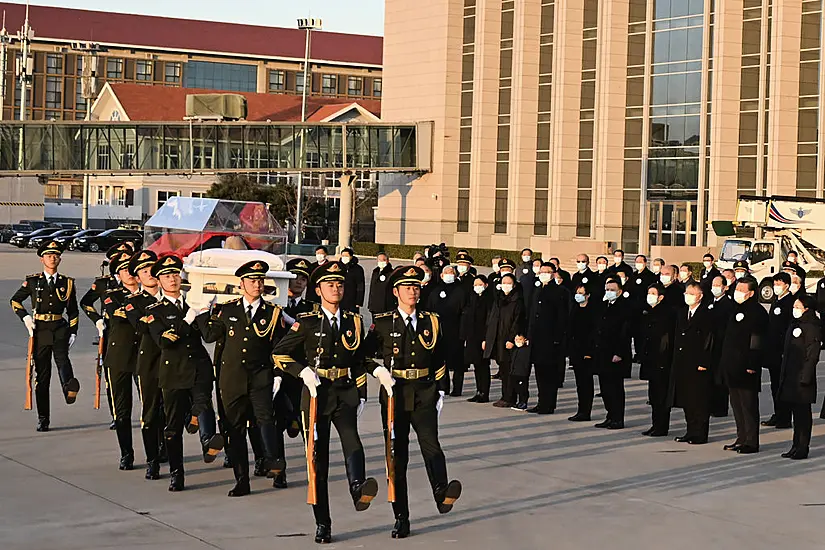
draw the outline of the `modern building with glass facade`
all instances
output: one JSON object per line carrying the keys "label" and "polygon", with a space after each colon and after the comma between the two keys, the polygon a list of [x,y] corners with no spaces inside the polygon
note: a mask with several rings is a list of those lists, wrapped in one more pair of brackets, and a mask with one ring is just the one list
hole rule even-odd
{"label": "modern building with glass facade", "polygon": [[824,149],[823,124],[822,0],[419,0],[386,0],[383,120],[435,120],[434,171],[420,178],[382,178],[377,224],[378,242],[428,243],[442,241],[461,246],[518,249],[525,246],[570,258],[580,251],[599,253],[615,247],[678,259],[694,259],[717,244],[707,220],[732,220],[739,194],[825,195],[825,169],[817,153]]}

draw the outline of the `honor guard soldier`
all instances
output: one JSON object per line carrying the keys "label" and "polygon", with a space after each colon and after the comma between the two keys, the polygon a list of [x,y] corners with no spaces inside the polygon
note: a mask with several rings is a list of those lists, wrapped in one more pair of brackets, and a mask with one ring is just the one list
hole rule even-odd
{"label": "honor guard soldier", "polygon": [[165,435],[171,475],[169,491],[180,491],[184,489],[183,445],[182,433],[185,427],[191,434],[199,430],[204,459],[208,463],[214,461],[224,444],[223,437],[215,432],[215,416],[212,408],[213,370],[211,359],[203,344],[200,332],[192,324],[199,311],[186,305],[180,290],[182,262],[177,256],[168,256],[157,260],[150,273],[159,280],[164,295],[162,300],[146,308],[146,322],[152,337],[161,350],[159,374],[159,382],[162,393],[166,419]]}
{"label": "honor guard soldier", "polygon": [[[357,418],[366,401],[366,372],[364,368],[365,359],[362,341],[364,334],[362,316],[339,309],[344,287],[344,268],[337,262],[328,262],[316,268],[311,275],[310,286],[321,301],[321,309],[308,313],[300,314],[288,333],[275,347],[273,353],[276,366],[302,380],[306,387],[303,391],[301,406],[307,453],[310,489],[308,501],[312,503],[317,526],[315,543],[331,543],[331,522],[328,493],[329,447],[331,424],[335,425],[343,448],[350,493],[357,511],[366,510],[377,493],[376,479],[366,477],[364,451],[357,429]],[[311,441],[314,453],[309,450]]]}
{"label": "honor guard soldier", "polygon": [[146,309],[162,300],[162,295],[158,280],[151,274],[151,270],[157,260],[157,254],[148,250],[142,250],[132,256],[128,266],[129,274],[136,277],[140,284],[140,291],[129,296],[125,301],[124,311],[128,320],[137,331],[139,338],[136,366],[141,402],[141,432],[146,458],[147,467],[145,476],[147,480],[156,480],[160,478],[160,463],[167,461],[164,433],[165,421],[159,384],[159,371],[160,349],[151,336],[148,329]]}
{"label": "honor guard soldier", "polygon": [[[108,290],[119,288],[117,277],[110,270],[109,274],[96,278],[90,288],[80,299],[80,307],[87,316],[95,325],[99,337],[104,339],[104,350],[108,349],[106,345],[107,328],[103,316],[103,309],[102,305]],[[117,255],[124,253],[134,254],[132,246],[123,242],[110,247],[105,254],[106,260],[101,267],[102,270],[107,264],[111,265],[112,259]],[[107,378],[106,383],[107,402],[110,414],[113,419],[109,429],[116,430],[116,423],[112,406],[111,390]],[[100,314],[96,309],[95,305],[99,300],[101,304]]]}
{"label": "honor guard soldier", "polygon": [[308,283],[310,274],[310,265],[304,258],[295,258],[287,262],[286,270],[297,276],[289,281],[287,306],[283,310],[284,319],[287,324],[291,326],[299,314],[312,311],[318,307],[304,299],[303,295]]}
{"label": "honor guard soldier", "polygon": [[[448,513],[460,496],[462,487],[459,481],[448,481],[445,457],[438,439],[438,421],[448,383],[439,318],[435,313],[415,311],[424,273],[418,266],[398,267],[391,276],[391,283],[399,304],[397,310],[376,316],[368,343],[370,350],[376,350],[383,359],[383,365],[375,368],[372,373],[382,384],[380,395],[385,440],[392,439],[394,460],[390,482],[395,487],[395,499],[392,504],[396,521],[392,533],[392,538],[406,538],[410,533],[407,475],[410,425],[415,429],[437,507],[440,513]],[[388,430],[388,403],[394,404],[394,421],[392,430]]]}
{"label": "honor guard soldier", "polygon": [[[57,241],[48,241],[39,247],[37,252],[44,267],[43,271],[27,276],[21,286],[11,298],[11,307],[25,325],[30,337],[34,339],[35,397],[38,416],[37,432],[49,432],[50,420],[50,402],[49,393],[51,374],[51,359],[53,355],[67,405],[74,403],[80,388],[79,382],[74,376],[69,356],[69,350],[77,337],[79,314],[74,280],[57,272],[63,250]],[[27,297],[32,301],[32,315],[22,304]]]}
{"label": "honor guard soldier", "polygon": [[136,278],[128,272],[132,253],[122,251],[111,258],[109,265],[112,276],[117,276],[119,283],[117,287],[106,292],[103,302],[103,313],[108,329],[103,365],[107,381],[120,452],[120,470],[132,470],[134,466],[134,457],[131,418],[133,400],[131,384],[135,374],[139,348],[139,335],[136,329],[129,321],[126,314],[126,302],[128,297],[138,291],[139,284]]}
{"label": "honor guard soldier", "polygon": [[227,496],[238,497],[250,494],[248,450],[246,442],[248,420],[254,420],[260,432],[264,448],[264,470],[269,472],[270,478],[283,476],[285,467],[283,434],[276,429],[273,413],[273,395],[280,387],[280,372],[275,376],[272,358],[273,345],[283,336],[285,331],[281,308],[263,301],[264,284],[269,265],[261,260],[244,263],[234,274],[239,277],[242,297],[215,307],[212,314],[204,313],[196,319],[206,342],[221,342],[219,389],[225,412],[229,438],[227,443],[233,467],[236,484]]}

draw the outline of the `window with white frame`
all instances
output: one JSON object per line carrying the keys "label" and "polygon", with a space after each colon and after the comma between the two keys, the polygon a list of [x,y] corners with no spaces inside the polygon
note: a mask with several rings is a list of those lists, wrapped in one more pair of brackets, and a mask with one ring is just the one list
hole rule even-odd
{"label": "window with white frame", "polygon": [[157,193],[157,208],[160,209],[170,197],[179,196],[179,191],[168,191],[166,190],[160,191],[160,189]]}
{"label": "window with white frame", "polygon": [[97,195],[96,204],[99,205],[105,205],[106,203],[106,191],[105,187],[101,186],[97,186]]}
{"label": "window with white frame", "polygon": [[192,198],[206,198],[206,193],[204,192],[192,192],[191,195]]}
{"label": "window with white frame", "polygon": [[122,187],[116,187],[115,190],[115,202],[117,206],[126,206],[126,189]]}

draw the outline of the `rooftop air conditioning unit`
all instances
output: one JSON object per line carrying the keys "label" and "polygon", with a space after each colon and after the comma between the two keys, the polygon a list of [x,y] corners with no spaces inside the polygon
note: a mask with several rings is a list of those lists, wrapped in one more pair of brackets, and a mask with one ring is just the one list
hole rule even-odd
{"label": "rooftop air conditioning unit", "polygon": [[247,118],[247,100],[243,95],[235,94],[188,94],[186,100],[186,119],[193,119],[241,120]]}

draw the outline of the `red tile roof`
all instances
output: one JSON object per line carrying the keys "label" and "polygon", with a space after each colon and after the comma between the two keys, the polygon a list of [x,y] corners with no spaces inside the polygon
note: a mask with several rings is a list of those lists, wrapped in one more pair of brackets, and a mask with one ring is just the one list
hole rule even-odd
{"label": "red tile roof", "polygon": [[[116,83],[109,83],[127,115],[131,121],[180,121],[184,119],[186,98],[188,94],[207,93],[223,93],[212,90]],[[297,122],[301,119],[301,96],[236,92],[225,92],[244,95],[247,99],[248,121]],[[380,118],[380,100],[352,100],[341,98],[307,97],[307,121],[320,121],[346,106],[356,103]]]}
{"label": "red tile roof", "polygon": [[[88,41],[109,45],[126,45],[151,49],[236,54],[255,57],[304,59],[305,32],[297,29],[193,20],[41,6],[30,6],[30,23],[35,31],[35,39],[53,39],[69,41]],[[380,66],[382,62],[383,37],[315,31],[312,37],[312,60]],[[22,26],[25,16],[25,5],[0,2],[0,10],[6,11],[6,27],[12,35]]]}

